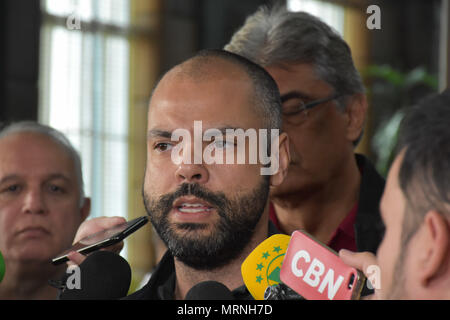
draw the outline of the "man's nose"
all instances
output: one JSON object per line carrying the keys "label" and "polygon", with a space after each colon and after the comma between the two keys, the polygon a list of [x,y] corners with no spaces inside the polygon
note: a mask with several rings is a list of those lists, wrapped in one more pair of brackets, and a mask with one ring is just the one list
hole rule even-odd
{"label": "man's nose", "polygon": [[48,212],[47,207],[42,192],[38,189],[28,189],[25,195],[23,207],[23,211],[24,213],[35,214],[44,214]]}
{"label": "man's nose", "polygon": [[196,183],[203,184],[207,182],[209,178],[208,170],[203,162],[203,154],[200,150],[196,150],[195,143],[188,141],[183,144],[182,149],[182,153],[180,153],[171,159],[179,166],[175,172],[177,183]]}
{"label": "man's nose", "polygon": [[203,184],[207,182],[209,178],[209,174],[208,171],[203,164],[187,164],[181,163],[175,173],[176,177],[178,183],[196,183]]}

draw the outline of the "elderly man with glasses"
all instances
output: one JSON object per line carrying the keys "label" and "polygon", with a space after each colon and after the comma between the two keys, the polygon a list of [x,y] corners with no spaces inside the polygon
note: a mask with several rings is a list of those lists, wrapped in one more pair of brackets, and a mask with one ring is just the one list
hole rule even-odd
{"label": "elderly man with glasses", "polygon": [[282,232],[289,234],[298,229],[304,229],[337,251],[341,249],[376,252],[384,230],[379,211],[379,203],[384,187],[384,180],[365,157],[353,152],[362,135],[367,109],[367,103],[361,78],[354,65],[349,47],[337,33],[319,19],[304,12],[288,12],[282,7],[262,8],[247,18],[246,22],[234,35],[225,49],[246,57],[264,67],[275,80],[280,90],[283,106],[283,130],[288,133],[290,140],[291,161],[287,177],[281,185],[271,190],[271,219]]}

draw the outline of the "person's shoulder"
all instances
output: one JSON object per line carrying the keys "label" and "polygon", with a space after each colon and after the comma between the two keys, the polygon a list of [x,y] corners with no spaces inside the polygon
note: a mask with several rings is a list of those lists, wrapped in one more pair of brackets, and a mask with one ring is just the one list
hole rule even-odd
{"label": "person's shoulder", "polygon": [[124,300],[152,300],[152,298],[151,285],[150,287],[148,282],[147,284],[140,289],[129,295],[121,299]]}
{"label": "person's shoulder", "polygon": [[384,232],[384,225],[383,225],[379,208],[382,195],[384,191],[385,183],[385,179],[378,173],[373,165],[368,158],[359,154],[355,154],[356,159],[361,172],[361,179],[355,227],[356,235],[356,242],[358,251],[366,251],[375,252],[381,242]]}
{"label": "person's shoulder", "polygon": [[373,194],[375,191],[375,195],[380,197],[383,191],[385,186],[385,180],[378,172],[375,167],[369,159],[363,155],[359,154],[355,154],[356,161],[361,172],[361,184],[360,189],[363,191],[368,190]]}

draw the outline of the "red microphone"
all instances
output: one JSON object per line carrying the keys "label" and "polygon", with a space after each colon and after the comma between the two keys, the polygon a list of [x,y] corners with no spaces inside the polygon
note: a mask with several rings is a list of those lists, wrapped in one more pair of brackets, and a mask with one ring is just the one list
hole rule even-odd
{"label": "red microphone", "polygon": [[354,268],[347,266],[339,257],[335,251],[320,242],[304,231],[294,231],[291,237],[280,272],[280,277],[281,281],[303,297],[308,300],[354,300],[359,299],[365,280],[364,274],[360,271]]}

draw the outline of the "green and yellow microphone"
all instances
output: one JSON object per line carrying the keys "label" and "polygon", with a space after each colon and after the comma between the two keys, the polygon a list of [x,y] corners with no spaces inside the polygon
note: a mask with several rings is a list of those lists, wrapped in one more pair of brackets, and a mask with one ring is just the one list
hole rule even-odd
{"label": "green and yellow microphone", "polygon": [[5,263],[2,255],[0,251],[0,283],[2,282],[5,272],[6,266],[5,268]]}
{"label": "green and yellow microphone", "polygon": [[277,234],[270,237],[264,241],[256,248],[252,252],[246,259],[242,265],[241,270],[244,282],[248,290],[255,300],[264,300],[264,295],[267,288],[276,285],[280,283],[280,272],[283,260],[290,240],[290,236],[281,234]]}

